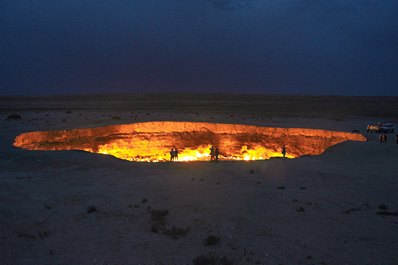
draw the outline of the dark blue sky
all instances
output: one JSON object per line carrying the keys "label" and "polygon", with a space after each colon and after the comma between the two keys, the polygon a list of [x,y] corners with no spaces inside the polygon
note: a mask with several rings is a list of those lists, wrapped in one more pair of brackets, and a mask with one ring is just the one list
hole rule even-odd
{"label": "dark blue sky", "polygon": [[110,92],[215,92],[321,94],[346,95],[398,95],[398,0],[157,0],[24,0],[0,0],[0,94],[52,94]]}

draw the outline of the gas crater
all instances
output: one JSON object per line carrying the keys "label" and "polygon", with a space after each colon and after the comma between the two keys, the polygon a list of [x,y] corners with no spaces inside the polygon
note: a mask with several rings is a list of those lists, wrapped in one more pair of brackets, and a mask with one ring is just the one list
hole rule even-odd
{"label": "gas crater", "polygon": [[281,147],[286,145],[286,158],[297,158],[304,155],[319,155],[332,146],[347,141],[367,141],[362,134],[315,129],[301,128],[286,128],[264,127],[247,125],[194,122],[180,122],[160,121],[158,122],[147,122],[91,128],[51,131],[41,131],[24,133],[16,137],[13,146],[28,150],[81,150],[94,153],[106,154],[130,161],[145,162],[161,162],[170,160],[170,150],[176,147],[179,151],[178,161],[205,161],[210,159],[210,146],[220,148],[219,160],[261,160],[282,156]]}

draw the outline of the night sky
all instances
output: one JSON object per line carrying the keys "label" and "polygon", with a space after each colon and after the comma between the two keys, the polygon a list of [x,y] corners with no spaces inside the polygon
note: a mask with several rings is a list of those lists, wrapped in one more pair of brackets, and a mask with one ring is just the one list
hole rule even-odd
{"label": "night sky", "polygon": [[5,95],[141,92],[196,92],[361,95],[398,95],[398,0],[129,0],[25,0],[0,0],[0,94]]}

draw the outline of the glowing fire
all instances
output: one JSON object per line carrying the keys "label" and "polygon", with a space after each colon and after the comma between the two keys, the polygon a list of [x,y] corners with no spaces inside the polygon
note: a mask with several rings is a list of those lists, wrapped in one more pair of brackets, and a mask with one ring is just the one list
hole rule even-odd
{"label": "glowing fire", "polygon": [[[111,155],[121,159],[140,162],[161,162],[170,161],[170,150],[165,148],[156,148],[155,146],[151,147],[149,142],[140,143],[134,142],[134,143],[123,141],[116,141],[109,144],[101,145],[98,148],[98,152],[90,149],[85,149],[85,151],[96,153]],[[219,160],[243,160],[247,161],[254,160],[261,160],[268,159],[272,157],[283,157],[282,153],[274,150],[267,149],[261,145],[250,149],[244,144],[239,152],[229,155],[225,154],[220,150]],[[194,149],[190,148],[185,148],[181,150],[178,150],[178,161],[206,161],[210,160],[210,152],[211,144],[200,146]],[[293,154],[286,153],[286,158],[295,158]]]}
{"label": "glowing fire", "polygon": [[273,157],[282,157],[281,146],[286,145],[286,158],[295,158],[304,155],[319,155],[328,147],[348,140],[359,141],[366,141],[365,137],[359,134],[351,133],[299,128],[276,128],[231,124],[222,124],[187,122],[148,122],[132,124],[108,126],[96,128],[24,133],[15,138],[14,146],[30,150],[83,150],[88,152],[112,155],[118,158],[131,161],[150,162],[161,162],[170,160],[170,148],[178,148],[178,161],[203,161],[210,160],[210,146],[219,148],[219,160],[261,160]]}

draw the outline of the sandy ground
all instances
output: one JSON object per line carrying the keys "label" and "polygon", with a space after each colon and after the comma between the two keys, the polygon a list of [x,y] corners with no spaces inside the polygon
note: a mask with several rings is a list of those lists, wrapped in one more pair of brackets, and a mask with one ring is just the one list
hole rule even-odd
{"label": "sandy ground", "polygon": [[[347,142],[330,148],[321,156],[249,162],[137,163],[119,160],[112,157],[73,151],[47,152],[28,151],[12,148],[12,141],[19,133],[38,130],[67,129],[157,120],[177,120],[237,123],[281,127],[302,127],[364,132],[366,125],[380,120],[397,122],[398,98],[337,98],[315,97],[279,97],[279,104],[273,96],[260,98],[230,96],[222,99],[218,96],[187,97],[176,95],[177,105],[154,95],[111,96],[107,97],[0,98],[0,264],[214,264],[197,261],[200,256],[226,257],[223,264],[398,264],[398,146],[395,142],[395,136],[390,135],[387,144],[378,143],[376,134],[369,135],[369,142]],[[7,115],[14,112],[22,116],[21,121],[6,121]],[[210,234],[220,239],[215,245],[203,244]]]}

